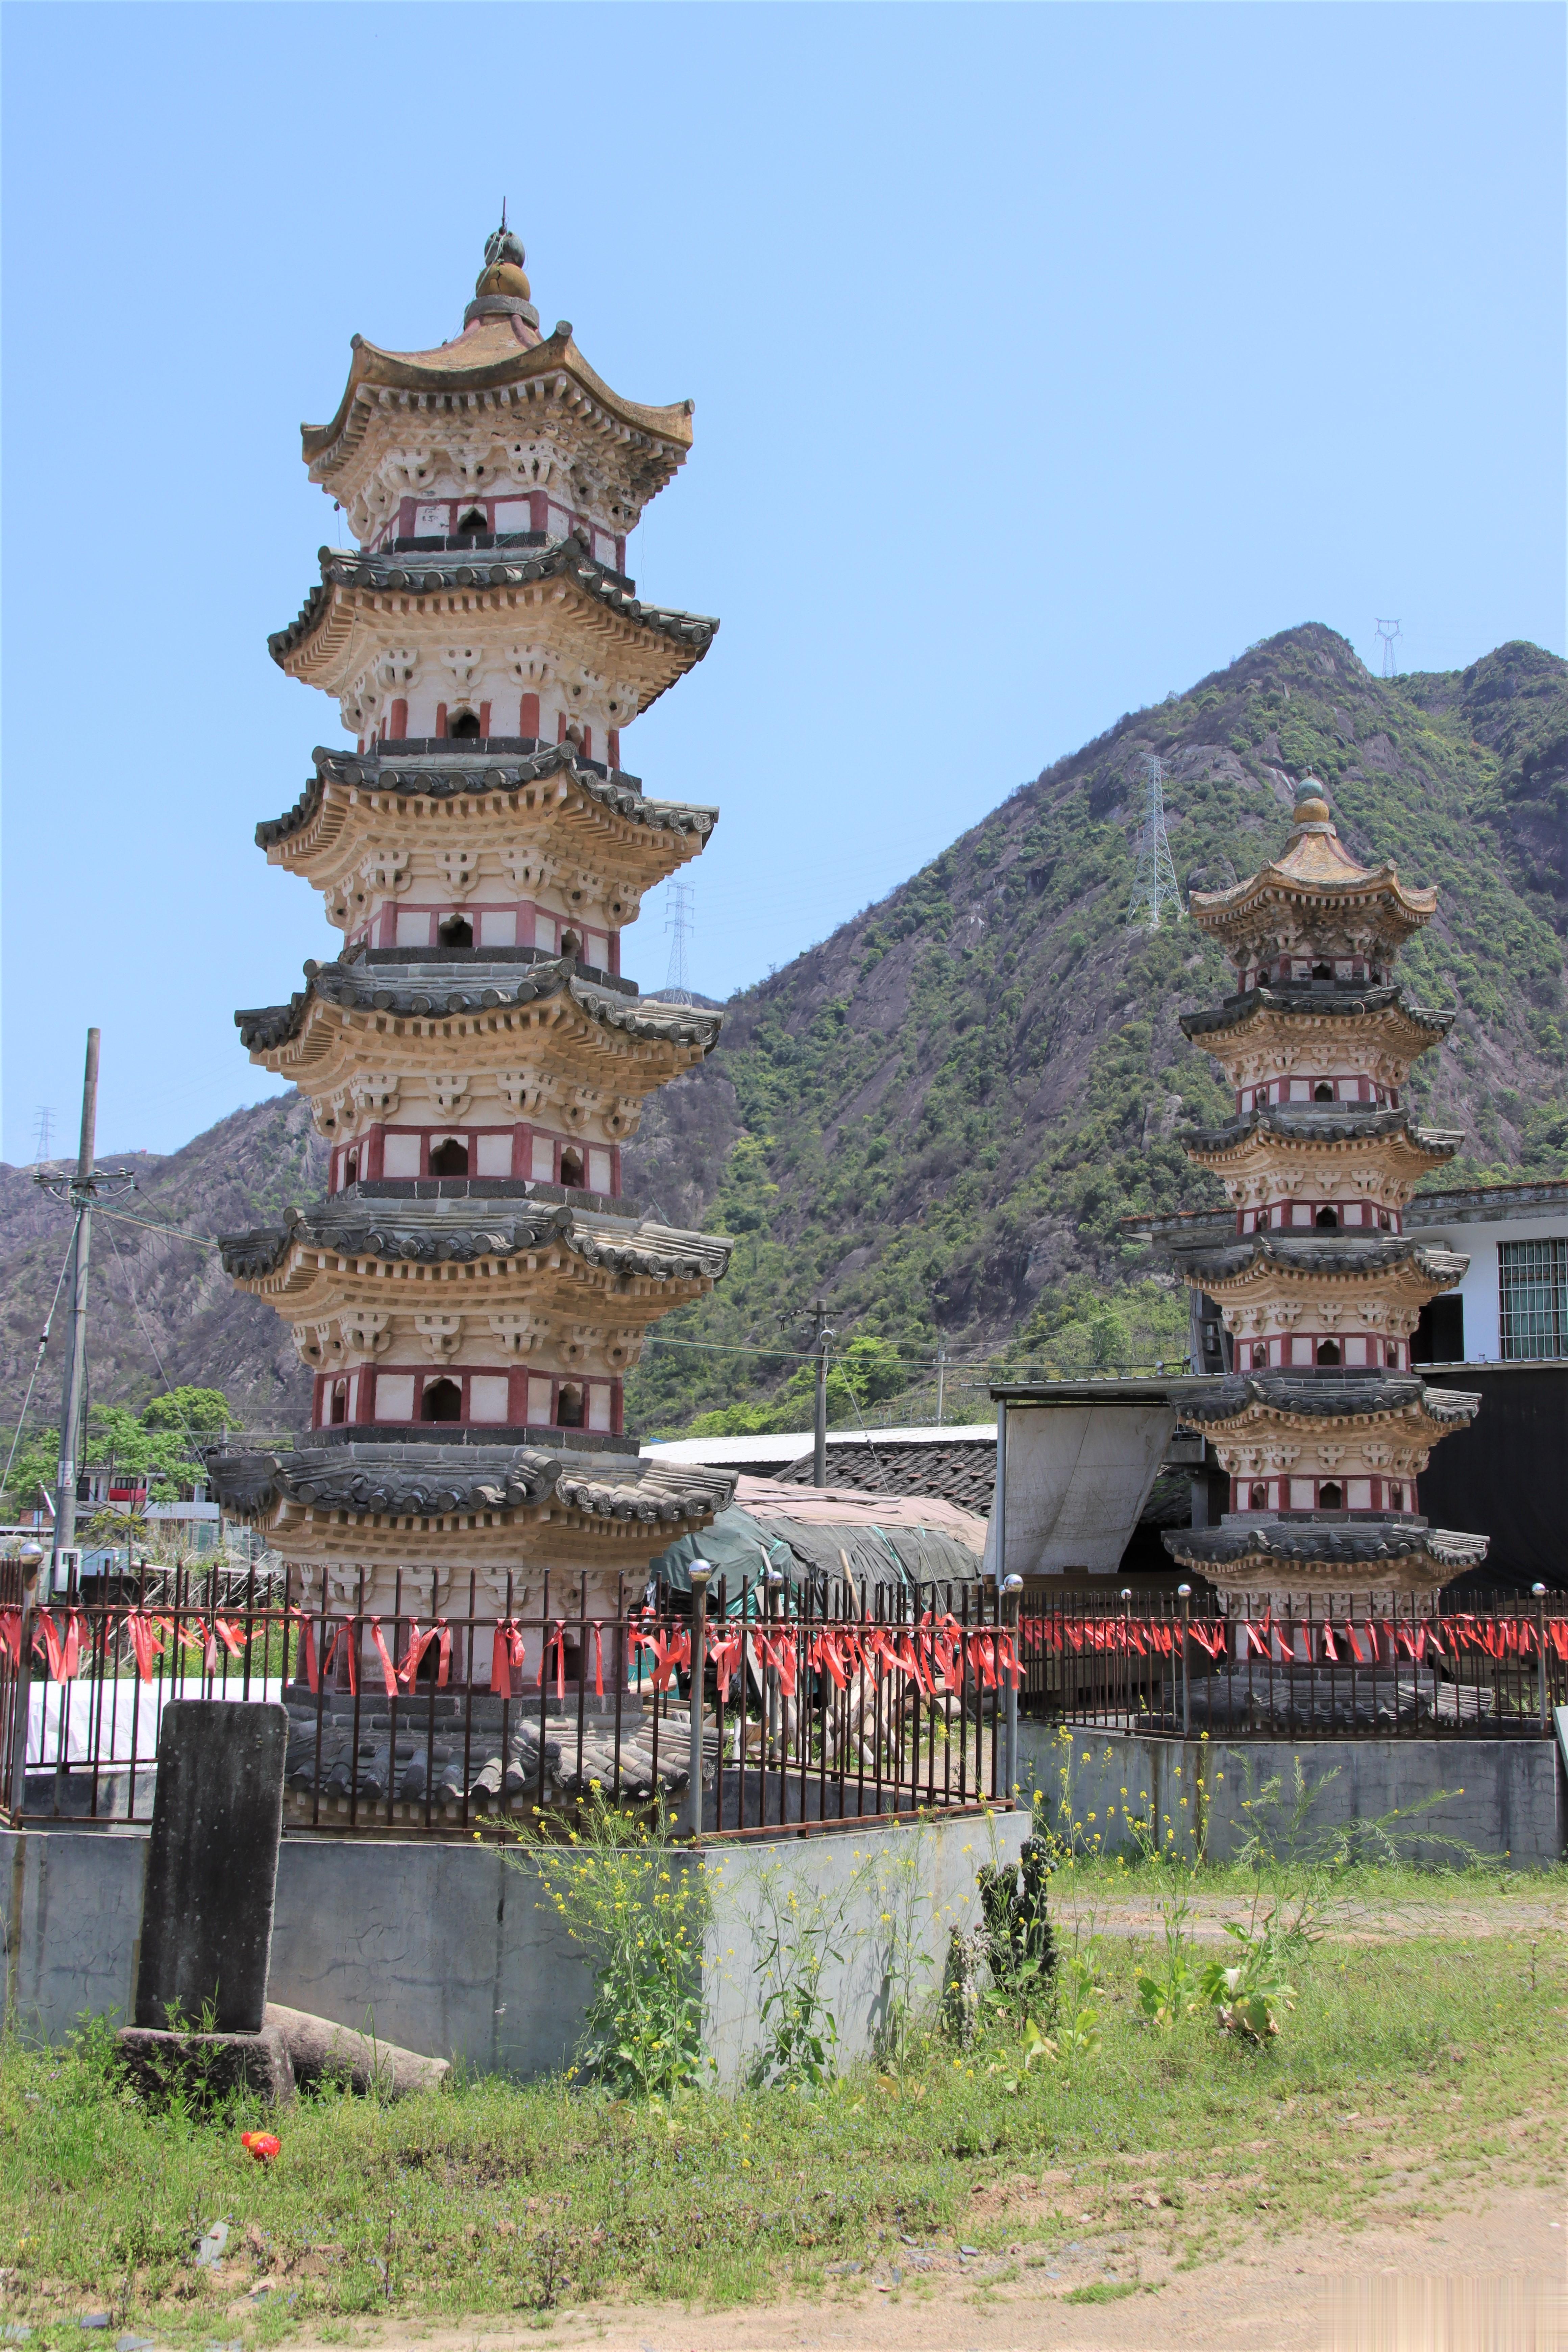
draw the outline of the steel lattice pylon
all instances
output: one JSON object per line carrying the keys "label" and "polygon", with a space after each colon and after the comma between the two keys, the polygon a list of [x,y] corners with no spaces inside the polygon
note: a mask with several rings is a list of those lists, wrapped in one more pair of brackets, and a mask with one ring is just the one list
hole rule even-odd
{"label": "steel lattice pylon", "polygon": [[1158,930],[1169,910],[1179,922],[1186,912],[1174,871],[1164,812],[1163,763],[1155,755],[1148,755],[1144,816],[1139,836],[1135,881],[1129,918],[1131,928]]}

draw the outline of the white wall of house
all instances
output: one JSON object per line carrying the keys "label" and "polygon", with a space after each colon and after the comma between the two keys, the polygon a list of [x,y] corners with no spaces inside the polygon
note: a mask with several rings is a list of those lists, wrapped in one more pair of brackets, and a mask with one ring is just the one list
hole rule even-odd
{"label": "white wall of house", "polygon": [[1417,1196],[1406,1213],[1406,1229],[1430,1244],[1468,1255],[1469,1266],[1458,1287],[1464,1317],[1464,1360],[1473,1363],[1503,1360],[1500,1332],[1500,1244],[1568,1236],[1568,1213],[1493,1220],[1461,1216],[1441,1224],[1429,1225],[1421,1220],[1421,1202]]}

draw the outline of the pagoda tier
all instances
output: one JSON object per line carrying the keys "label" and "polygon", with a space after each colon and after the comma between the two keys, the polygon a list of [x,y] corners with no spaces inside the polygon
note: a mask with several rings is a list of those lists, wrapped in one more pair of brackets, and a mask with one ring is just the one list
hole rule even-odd
{"label": "pagoda tier", "polygon": [[1264,1104],[1332,1102],[1396,1108],[1412,1063],[1447,1035],[1455,1016],[1410,1004],[1397,986],[1359,989],[1328,980],[1305,990],[1279,991],[1257,985],[1211,1011],[1179,1016],[1183,1032],[1214,1055],[1236,1092],[1236,1108],[1242,1112]]}
{"label": "pagoda tier", "polygon": [[[309,1097],[318,1130],[343,1148],[332,1165],[335,1186],[361,1177],[496,1176],[565,1181],[559,1161],[542,1170],[532,1149],[537,1133],[554,1138],[558,1152],[584,1143],[617,1148],[636,1131],[646,1094],[700,1061],[717,1041],[721,1015],[640,997],[626,983],[586,972],[574,961],[519,949],[479,952],[469,960],[417,960],[401,951],[361,950],[351,960],[306,967],[307,986],[289,1004],[238,1013],[235,1018],[254,1062],[296,1082]],[[589,1173],[586,1189],[617,1193],[618,1182],[596,1184]],[[429,1158],[447,1141],[457,1149],[443,1163]]]}
{"label": "pagoda tier", "polygon": [[1350,856],[1340,841],[1321,787],[1310,779],[1310,792],[1297,803],[1286,852],[1247,880],[1219,893],[1192,893],[1188,909],[1198,927],[1216,940],[1235,967],[1243,992],[1266,982],[1352,983],[1383,980],[1406,940],[1430,920],[1436,905],[1436,889],[1413,890],[1402,884],[1393,865],[1363,869]]}
{"label": "pagoda tier", "polygon": [[333,425],[305,436],[311,475],[348,507],[364,551],[321,551],[322,583],[271,650],[284,670],[336,696],[359,751],[318,751],[313,779],[296,808],[256,835],[270,861],[310,880],[346,941],[287,1003],[235,1016],[254,1062],[298,1084],[331,1150],[326,1203],[222,1244],[230,1278],[283,1315],[314,1381],[310,1431],[289,1454],[218,1458],[215,1486],[319,1591],[384,1615],[400,1588],[413,1604],[483,1579],[486,1603],[526,1608],[527,1579],[573,1578],[572,1602],[601,1619],[639,1592],[648,1559],[675,1536],[704,1527],[733,1491],[725,1474],[646,1465],[624,1426],[624,1382],[658,1318],[705,1295],[727,1267],[730,1242],[651,1222],[622,1198],[620,1155],[651,1089],[699,1064],[718,1039],[721,1015],[643,997],[620,971],[621,938],[648,889],[701,851],[717,812],[652,801],[619,768],[619,730],[704,654],[718,624],[638,602],[625,569],[626,533],[690,446],[689,407],[655,412],[620,402],[585,368],[565,329],[541,343],[515,236],[493,236],[462,336],[437,351],[400,356],[356,341],[350,385]]}
{"label": "pagoda tier", "polygon": [[222,1238],[223,1265],[237,1285],[289,1317],[298,1353],[342,1402],[337,1416],[327,1395],[318,1399],[317,1425],[430,1419],[426,1392],[439,1381],[452,1389],[450,1419],[520,1427],[556,1424],[619,1431],[620,1378],[637,1363],[647,1328],[673,1308],[705,1296],[726,1270],[732,1244],[725,1237],[680,1232],[640,1218],[586,1213],[569,1204],[518,1197],[519,1187],[495,1185],[496,1199],[416,1197],[414,1185],[355,1187],[310,1215],[295,1212],[286,1226]]}
{"label": "pagoda tier", "polygon": [[1427,1300],[1460,1281],[1468,1261],[1464,1256],[1402,1236],[1346,1229],[1297,1235],[1260,1230],[1217,1249],[1182,1251],[1175,1261],[1184,1279],[1218,1302],[1225,1324],[1236,1339],[1237,1360],[1247,1368],[1358,1366],[1399,1369],[1408,1365],[1408,1339]]}
{"label": "pagoda tier", "polygon": [[619,731],[704,656],[720,625],[715,619],[640,603],[629,578],[592,556],[578,533],[557,542],[530,532],[485,546],[383,553],[320,550],[321,577],[294,623],[268,640],[274,658],[285,673],[337,697],[344,728],[360,738],[542,737],[563,740],[573,727],[589,755],[598,741],[617,760]]}
{"label": "pagoda tier", "polygon": [[1183,1030],[1215,1055],[1236,1092],[1236,1119],[1181,1136],[1190,1158],[1220,1176],[1237,1213],[1237,1238],[1221,1247],[1177,1247],[1176,1268],[1192,1287],[1216,1301],[1231,1343],[1236,1372],[1183,1402],[1183,1419],[1208,1437],[1231,1479],[1231,1508],[1217,1528],[1171,1531],[1163,1539],[1174,1557],[1224,1588],[1264,1583],[1328,1591],[1373,1584],[1425,1591],[1485,1557],[1486,1538],[1429,1529],[1418,1513],[1416,1482],[1434,1443],[1474,1416],[1479,1398],[1427,1389],[1410,1371],[1410,1340],[1424,1306],[1461,1279],[1468,1260],[1404,1234],[1403,1213],[1421,1176],[1452,1158],[1463,1137],[1415,1125],[1400,1097],[1415,1058],[1444,1037],[1454,1016],[1409,1004],[1388,973],[1403,940],[1432,917],[1436,893],[1406,889],[1393,867],[1362,868],[1343,851],[1320,785],[1302,784],[1285,854],[1230,892],[1193,896],[1193,917],[1226,947],[1241,990],[1215,1012],[1183,1015]]}
{"label": "pagoda tier", "polygon": [[1463,1139],[1458,1131],[1430,1130],[1415,1126],[1408,1112],[1309,1105],[1275,1107],[1264,1105],[1216,1129],[1177,1130],[1189,1158],[1218,1176],[1237,1209],[1237,1233],[1289,1228],[1402,1231],[1404,1211],[1421,1176],[1451,1159]]}
{"label": "pagoda tier", "polygon": [[588,366],[564,321],[542,341],[530,305],[503,309],[507,297],[489,297],[498,308],[471,317],[461,337],[432,350],[398,354],[354,336],[349,381],[335,417],[324,427],[301,426],[302,451],[310,475],[342,508],[361,545],[452,532],[477,509],[490,530],[586,527],[609,544],[595,549],[606,562],[686,458],[692,442],[691,401],[652,408],[621,399]]}
{"label": "pagoda tier", "polygon": [[579,937],[584,963],[618,973],[620,929],[637,919],[645,893],[701,852],[717,821],[716,810],[647,798],[637,779],[588,761],[568,745],[533,748],[493,741],[381,746],[363,758],[318,747],[313,778],[291,812],[257,827],[256,840],[272,863],[300,876],[322,894],[327,919],[354,941],[379,948],[433,949],[454,930],[469,948],[534,947],[553,955],[568,930]]}

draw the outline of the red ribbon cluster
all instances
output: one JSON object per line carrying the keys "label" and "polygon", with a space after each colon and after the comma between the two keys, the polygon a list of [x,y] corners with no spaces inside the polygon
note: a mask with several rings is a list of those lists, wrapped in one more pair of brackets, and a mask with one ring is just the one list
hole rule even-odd
{"label": "red ribbon cluster", "polygon": [[[1530,1618],[1487,1619],[1463,1614],[1415,1622],[1395,1620],[1312,1622],[1281,1620],[1266,1612],[1258,1621],[1187,1622],[1186,1633],[1216,1662],[1226,1654],[1233,1636],[1238,1639],[1237,1657],[1275,1655],[1277,1663],[1377,1664],[1457,1658],[1464,1650],[1479,1650],[1494,1660],[1531,1658],[1541,1651],[1540,1629]],[[1072,1621],[1054,1617],[1026,1621],[1022,1630],[1025,1650],[1037,1654],[1044,1649],[1078,1655],[1098,1653],[1172,1657],[1180,1653],[1182,1628],[1173,1622],[1140,1623],[1119,1618]],[[1568,1619],[1553,1618],[1544,1625],[1546,1653],[1568,1663]]]}
{"label": "red ribbon cluster", "polygon": [[1005,1678],[1016,1687],[1024,1674],[1011,1631],[1002,1628],[965,1628],[951,1615],[934,1621],[929,1612],[916,1626],[815,1627],[808,1625],[731,1627],[710,1638],[708,1654],[717,1672],[721,1697],[727,1700],[731,1682],[748,1653],[755,1668],[776,1670],[784,1696],[795,1696],[801,1666],[827,1675],[841,1691],[860,1673],[878,1680],[893,1675],[913,1680],[924,1697],[955,1694],[963,1687],[966,1674],[976,1685],[994,1690]]}

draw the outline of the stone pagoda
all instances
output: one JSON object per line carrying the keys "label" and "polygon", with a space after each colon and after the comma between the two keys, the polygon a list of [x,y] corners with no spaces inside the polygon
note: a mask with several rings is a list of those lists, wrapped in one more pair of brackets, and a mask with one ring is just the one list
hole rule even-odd
{"label": "stone pagoda", "polygon": [[1182,1418],[1211,1440],[1231,1481],[1230,1507],[1219,1526],[1165,1534],[1174,1558],[1222,1589],[1431,1591],[1486,1556],[1486,1538],[1430,1528],[1419,1513],[1416,1482],[1432,1445],[1478,1412],[1479,1397],[1428,1388],[1411,1366],[1410,1339],[1424,1304],[1462,1278],[1468,1260],[1405,1236],[1403,1213],[1421,1175],[1453,1158],[1462,1136],[1419,1127],[1405,1101],[1411,1064],[1444,1037],[1455,1016],[1413,1004],[1392,971],[1403,943],[1432,919],[1437,893],[1406,887],[1392,865],[1363,868],[1341,844],[1321,785],[1309,778],[1300,787],[1284,854],[1233,889],[1191,897],[1190,912],[1234,965],[1237,992],[1214,1011],[1182,1016],[1183,1031],[1215,1056],[1235,1093],[1235,1118],[1219,1129],[1184,1134],[1188,1156],[1220,1177],[1236,1212],[1236,1238],[1222,1246],[1176,1251],[1177,1270],[1219,1306],[1232,1360],[1226,1377],[1182,1401]]}
{"label": "stone pagoda", "polygon": [[[709,1291],[726,1268],[729,1242],[651,1223],[624,1193],[622,1156],[649,1091],[700,1062],[716,1043],[720,1015],[643,996],[622,969],[622,941],[647,891],[703,850],[717,812],[649,798],[620,764],[623,730],[706,654],[717,622],[641,601],[626,568],[629,534],[689,453],[691,403],[650,408],[620,398],[587,365],[564,322],[542,338],[517,237],[495,233],[460,334],[436,349],[399,354],[354,338],[347,388],[331,424],[301,432],[310,475],[342,509],[356,544],[321,550],[321,581],[269,649],[284,672],[334,697],[353,749],[321,749],[298,804],[256,835],[270,862],[317,888],[342,943],[286,1004],[236,1015],[253,1062],[297,1084],[329,1149],[328,1198],[280,1226],[224,1240],[226,1271],[285,1318],[313,1381],[310,1428],[291,1452],[221,1462],[219,1488],[294,1570],[307,1606],[392,1614],[400,1571],[404,1611],[493,1613],[539,1617],[547,1571],[552,1615],[614,1619],[618,1592],[637,1604],[650,1557],[723,1507],[734,1483],[722,1473],[646,1464],[624,1425],[624,1383],[657,1319]],[[570,1630],[564,1663],[571,1692],[613,1672],[607,1656],[585,1667]],[[522,1677],[537,1679],[541,1634],[532,1630]]]}

